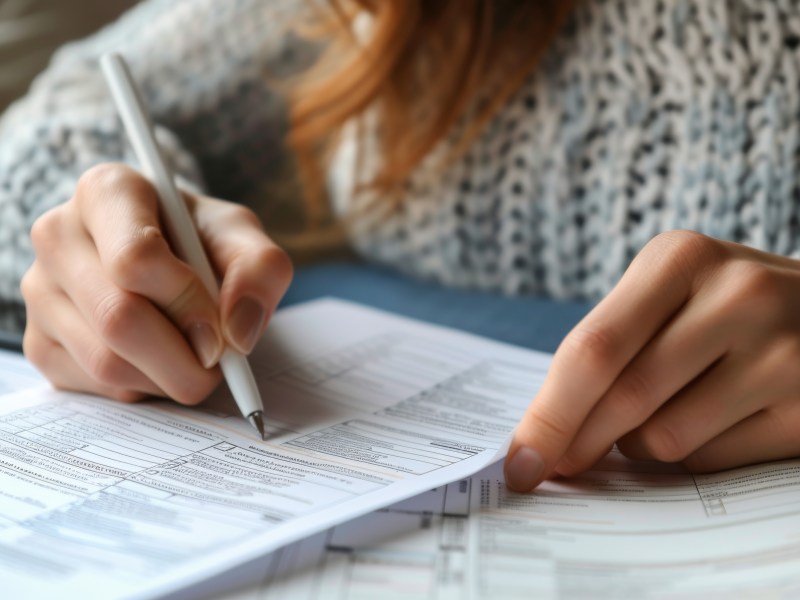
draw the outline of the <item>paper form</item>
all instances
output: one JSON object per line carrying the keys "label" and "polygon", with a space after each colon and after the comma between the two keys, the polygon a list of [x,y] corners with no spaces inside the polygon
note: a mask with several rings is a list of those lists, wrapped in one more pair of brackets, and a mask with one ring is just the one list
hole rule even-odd
{"label": "paper form", "polygon": [[151,597],[177,590],[333,525],[470,474],[494,460],[543,379],[549,356],[336,301],[320,301],[282,311],[273,319],[268,336],[252,361],[265,404],[265,418],[271,438],[265,443],[256,440],[226,394],[219,394],[198,411],[163,402],[129,405],[82,395],[35,389],[4,397],[0,409],[0,582],[8,597]]}
{"label": "paper form", "polygon": [[798,597],[800,588],[800,461],[794,460],[738,469],[718,474],[693,476],[676,467],[626,460],[614,451],[592,471],[572,480],[547,482],[533,494],[517,494],[506,490],[498,463],[473,476],[366,516],[275,552],[263,564],[260,585],[225,596],[231,600],[314,600],[399,599],[404,598],[493,600],[497,598],[730,598]]}

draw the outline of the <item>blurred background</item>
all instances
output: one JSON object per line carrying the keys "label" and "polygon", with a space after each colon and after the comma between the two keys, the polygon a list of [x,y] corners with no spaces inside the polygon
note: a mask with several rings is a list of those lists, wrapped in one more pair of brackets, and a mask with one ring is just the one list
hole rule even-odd
{"label": "blurred background", "polygon": [[[32,81],[46,66],[54,51],[66,42],[86,36],[114,19],[135,4],[136,0],[0,0],[0,116],[13,101],[26,93]],[[18,343],[24,321],[24,315],[17,306],[0,303],[0,346],[14,347]]]}
{"label": "blurred background", "polygon": [[33,78],[44,68],[53,52],[67,41],[85,36],[101,27],[135,4],[137,0],[0,0],[0,114],[15,99],[24,94]]}
{"label": "blurred background", "polygon": [[[0,0],[0,116],[11,102],[25,94],[34,78],[45,68],[54,51],[67,42],[87,36],[115,19],[128,9],[137,4],[138,0]],[[296,263],[302,264],[322,258],[352,258],[345,242],[343,232],[337,228],[325,228],[314,231],[313,236],[297,235],[304,229],[303,204],[297,200],[301,194],[295,175],[293,159],[286,152],[276,153],[274,169],[265,180],[259,198],[269,198],[270,202],[258,207],[253,206],[268,226],[268,231],[292,256]],[[248,199],[236,199],[248,205]],[[316,52],[310,51],[309,58],[314,56]]]}

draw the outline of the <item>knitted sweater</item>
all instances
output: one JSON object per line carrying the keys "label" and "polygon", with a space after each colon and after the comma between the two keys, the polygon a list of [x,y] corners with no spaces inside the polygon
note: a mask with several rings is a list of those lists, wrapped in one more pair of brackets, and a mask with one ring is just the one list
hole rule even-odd
{"label": "knitted sweater", "polygon": [[[559,297],[599,298],[616,283],[635,254],[659,231],[687,228],[783,255],[800,254],[800,3],[793,0],[647,0],[584,0],[538,69],[483,132],[466,155],[439,178],[433,174],[436,152],[411,176],[402,210],[366,227],[354,220],[351,243],[365,258],[450,285]],[[176,171],[198,189],[229,200],[253,203],[269,179],[283,159],[284,111],[280,96],[269,88],[268,80],[303,67],[313,52],[285,30],[301,3],[293,0],[149,0],[96,36],[64,48],[26,96],[0,122],[0,302],[20,303],[19,280],[33,257],[27,232],[38,214],[70,198],[79,175],[93,164],[109,160],[133,162],[95,61],[104,50],[118,49],[128,57],[155,120],[161,142]],[[352,185],[365,175],[354,172],[352,137],[340,149],[329,180],[337,209],[345,214],[360,204]]]}

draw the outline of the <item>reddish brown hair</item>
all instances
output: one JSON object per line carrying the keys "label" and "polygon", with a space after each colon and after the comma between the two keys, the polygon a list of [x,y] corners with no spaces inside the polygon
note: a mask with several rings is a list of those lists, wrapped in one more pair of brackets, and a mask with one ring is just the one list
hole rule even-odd
{"label": "reddish brown hair", "polygon": [[[536,66],[570,13],[575,0],[329,0],[330,11],[316,22],[315,34],[327,36],[327,46],[319,61],[295,87],[290,99],[291,128],[288,142],[296,153],[300,172],[313,213],[318,211],[324,198],[323,176],[325,163],[343,125],[352,119],[361,119],[367,109],[374,110],[380,126],[378,143],[382,161],[373,179],[365,184],[378,198],[391,197],[434,146],[460,122],[450,160],[463,151]],[[364,39],[356,29],[357,18],[365,12],[369,17],[368,36]]]}

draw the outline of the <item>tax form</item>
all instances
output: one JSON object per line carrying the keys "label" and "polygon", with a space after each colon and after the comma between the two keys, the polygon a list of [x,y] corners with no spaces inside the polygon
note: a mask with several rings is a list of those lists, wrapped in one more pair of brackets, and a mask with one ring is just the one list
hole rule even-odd
{"label": "tax form", "polygon": [[165,401],[128,405],[89,396],[37,389],[4,396],[0,405],[0,582],[7,597],[154,597],[179,590],[344,521],[474,473],[503,454],[509,434],[543,380],[551,356],[328,299],[279,311],[251,362],[265,403],[268,442],[257,441],[227,395],[219,393],[199,409],[187,409]]}
{"label": "tax form", "polygon": [[260,584],[226,595],[227,600],[348,600],[361,598],[446,600],[543,599],[580,598],[606,599],[629,598],[651,599],[799,597],[800,585],[800,460],[789,460],[705,475],[691,475],[677,466],[627,460],[614,450],[592,470],[572,479],[545,482],[532,494],[516,494],[503,484],[501,464],[496,463],[469,478],[455,482],[333,528],[275,552],[262,562]]}

